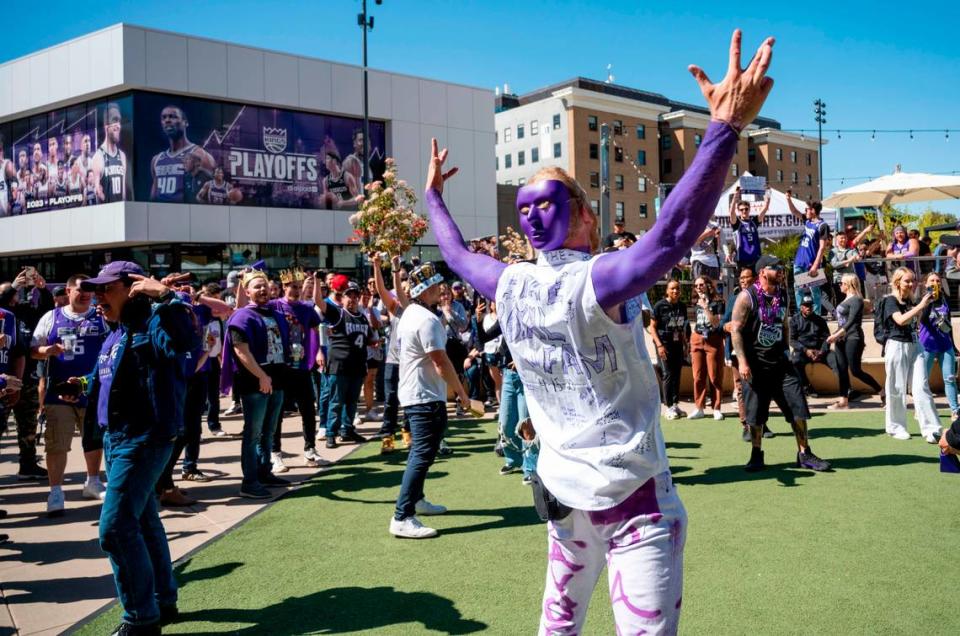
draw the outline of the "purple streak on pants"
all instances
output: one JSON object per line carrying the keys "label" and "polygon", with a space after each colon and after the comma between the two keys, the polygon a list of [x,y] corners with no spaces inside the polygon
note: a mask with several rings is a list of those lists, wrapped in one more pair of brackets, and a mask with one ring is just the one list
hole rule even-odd
{"label": "purple streak on pants", "polygon": [[592,524],[596,526],[617,524],[642,515],[659,515],[654,523],[662,517],[657,499],[655,478],[650,478],[622,502],[613,508],[597,511],[590,511],[588,515]]}
{"label": "purple streak on pants", "polygon": [[628,597],[623,588],[622,573],[617,570],[614,575],[610,593],[611,604],[614,605],[621,601],[630,612],[639,617],[646,619],[655,619],[660,617],[662,613],[660,609],[652,610],[648,610],[637,607],[630,602]]}
{"label": "purple streak on pants", "polygon": [[700,147],[691,165],[667,199],[655,225],[630,248],[600,256],[592,268],[592,279],[600,306],[606,310],[646,291],[682,259],[705,228],[714,211],[722,190],[739,135],[726,123],[710,122]]}
{"label": "purple streak on pants", "polygon": [[570,561],[563,551],[560,542],[551,536],[548,569],[557,595],[549,595],[545,597],[543,609],[544,617],[551,631],[556,630],[562,632],[572,624],[577,604],[567,594],[567,585],[573,577],[586,566]]}
{"label": "purple streak on pants", "polygon": [[442,255],[447,265],[464,280],[471,284],[481,295],[488,299],[495,299],[497,284],[506,265],[498,260],[484,254],[472,252],[467,248],[462,235],[446,206],[439,192],[432,188],[427,190],[425,195],[432,228]]}

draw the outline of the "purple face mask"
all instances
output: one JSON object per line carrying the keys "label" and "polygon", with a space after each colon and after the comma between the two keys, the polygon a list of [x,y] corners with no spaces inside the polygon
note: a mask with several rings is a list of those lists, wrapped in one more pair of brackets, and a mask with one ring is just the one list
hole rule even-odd
{"label": "purple face mask", "polygon": [[570,194],[565,184],[558,180],[547,180],[521,187],[518,192],[516,204],[519,215],[520,225],[536,249],[544,251],[560,249],[567,238],[570,224],[571,205]]}

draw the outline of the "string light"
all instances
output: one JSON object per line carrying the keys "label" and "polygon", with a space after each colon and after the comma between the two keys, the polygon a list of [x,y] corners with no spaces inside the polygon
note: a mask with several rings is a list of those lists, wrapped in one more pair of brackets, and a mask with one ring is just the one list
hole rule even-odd
{"label": "string light", "polygon": [[871,134],[871,141],[875,141],[876,133],[875,129]]}
{"label": "string light", "polygon": [[[823,128],[822,132],[824,136],[832,133],[837,135],[837,139],[842,139],[844,135],[869,134],[871,141],[875,141],[879,134],[886,134],[890,135],[905,134],[913,141],[918,135],[929,134],[944,134],[944,141],[949,141],[950,133],[960,133],[960,128],[913,129],[869,129]],[[801,141],[805,141],[812,135],[813,139],[817,138],[818,133],[817,129],[784,129],[780,132],[795,133],[800,135]]]}
{"label": "string light", "polygon": [[913,132],[911,129],[909,136],[912,141],[914,139]]}

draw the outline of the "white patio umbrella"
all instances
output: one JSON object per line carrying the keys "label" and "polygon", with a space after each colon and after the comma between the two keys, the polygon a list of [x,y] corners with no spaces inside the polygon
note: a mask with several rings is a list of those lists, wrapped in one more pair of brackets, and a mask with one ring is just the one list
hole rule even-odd
{"label": "white patio umbrella", "polygon": [[894,174],[885,176],[835,192],[823,202],[824,206],[837,207],[877,206],[960,198],[960,175],[937,175],[925,173],[905,173],[898,170]]}

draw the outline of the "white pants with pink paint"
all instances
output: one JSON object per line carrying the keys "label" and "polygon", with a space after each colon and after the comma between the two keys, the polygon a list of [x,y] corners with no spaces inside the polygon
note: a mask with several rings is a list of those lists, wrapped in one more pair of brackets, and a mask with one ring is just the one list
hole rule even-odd
{"label": "white pants with pink paint", "polygon": [[548,523],[548,565],[539,634],[545,636],[581,634],[589,602],[604,564],[608,567],[609,590],[618,636],[636,636],[640,634],[677,634],[682,596],[683,552],[687,526],[686,512],[673,484],[669,472],[665,472],[647,482],[623,502],[612,509],[593,512],[574,510],[563,520]]}

